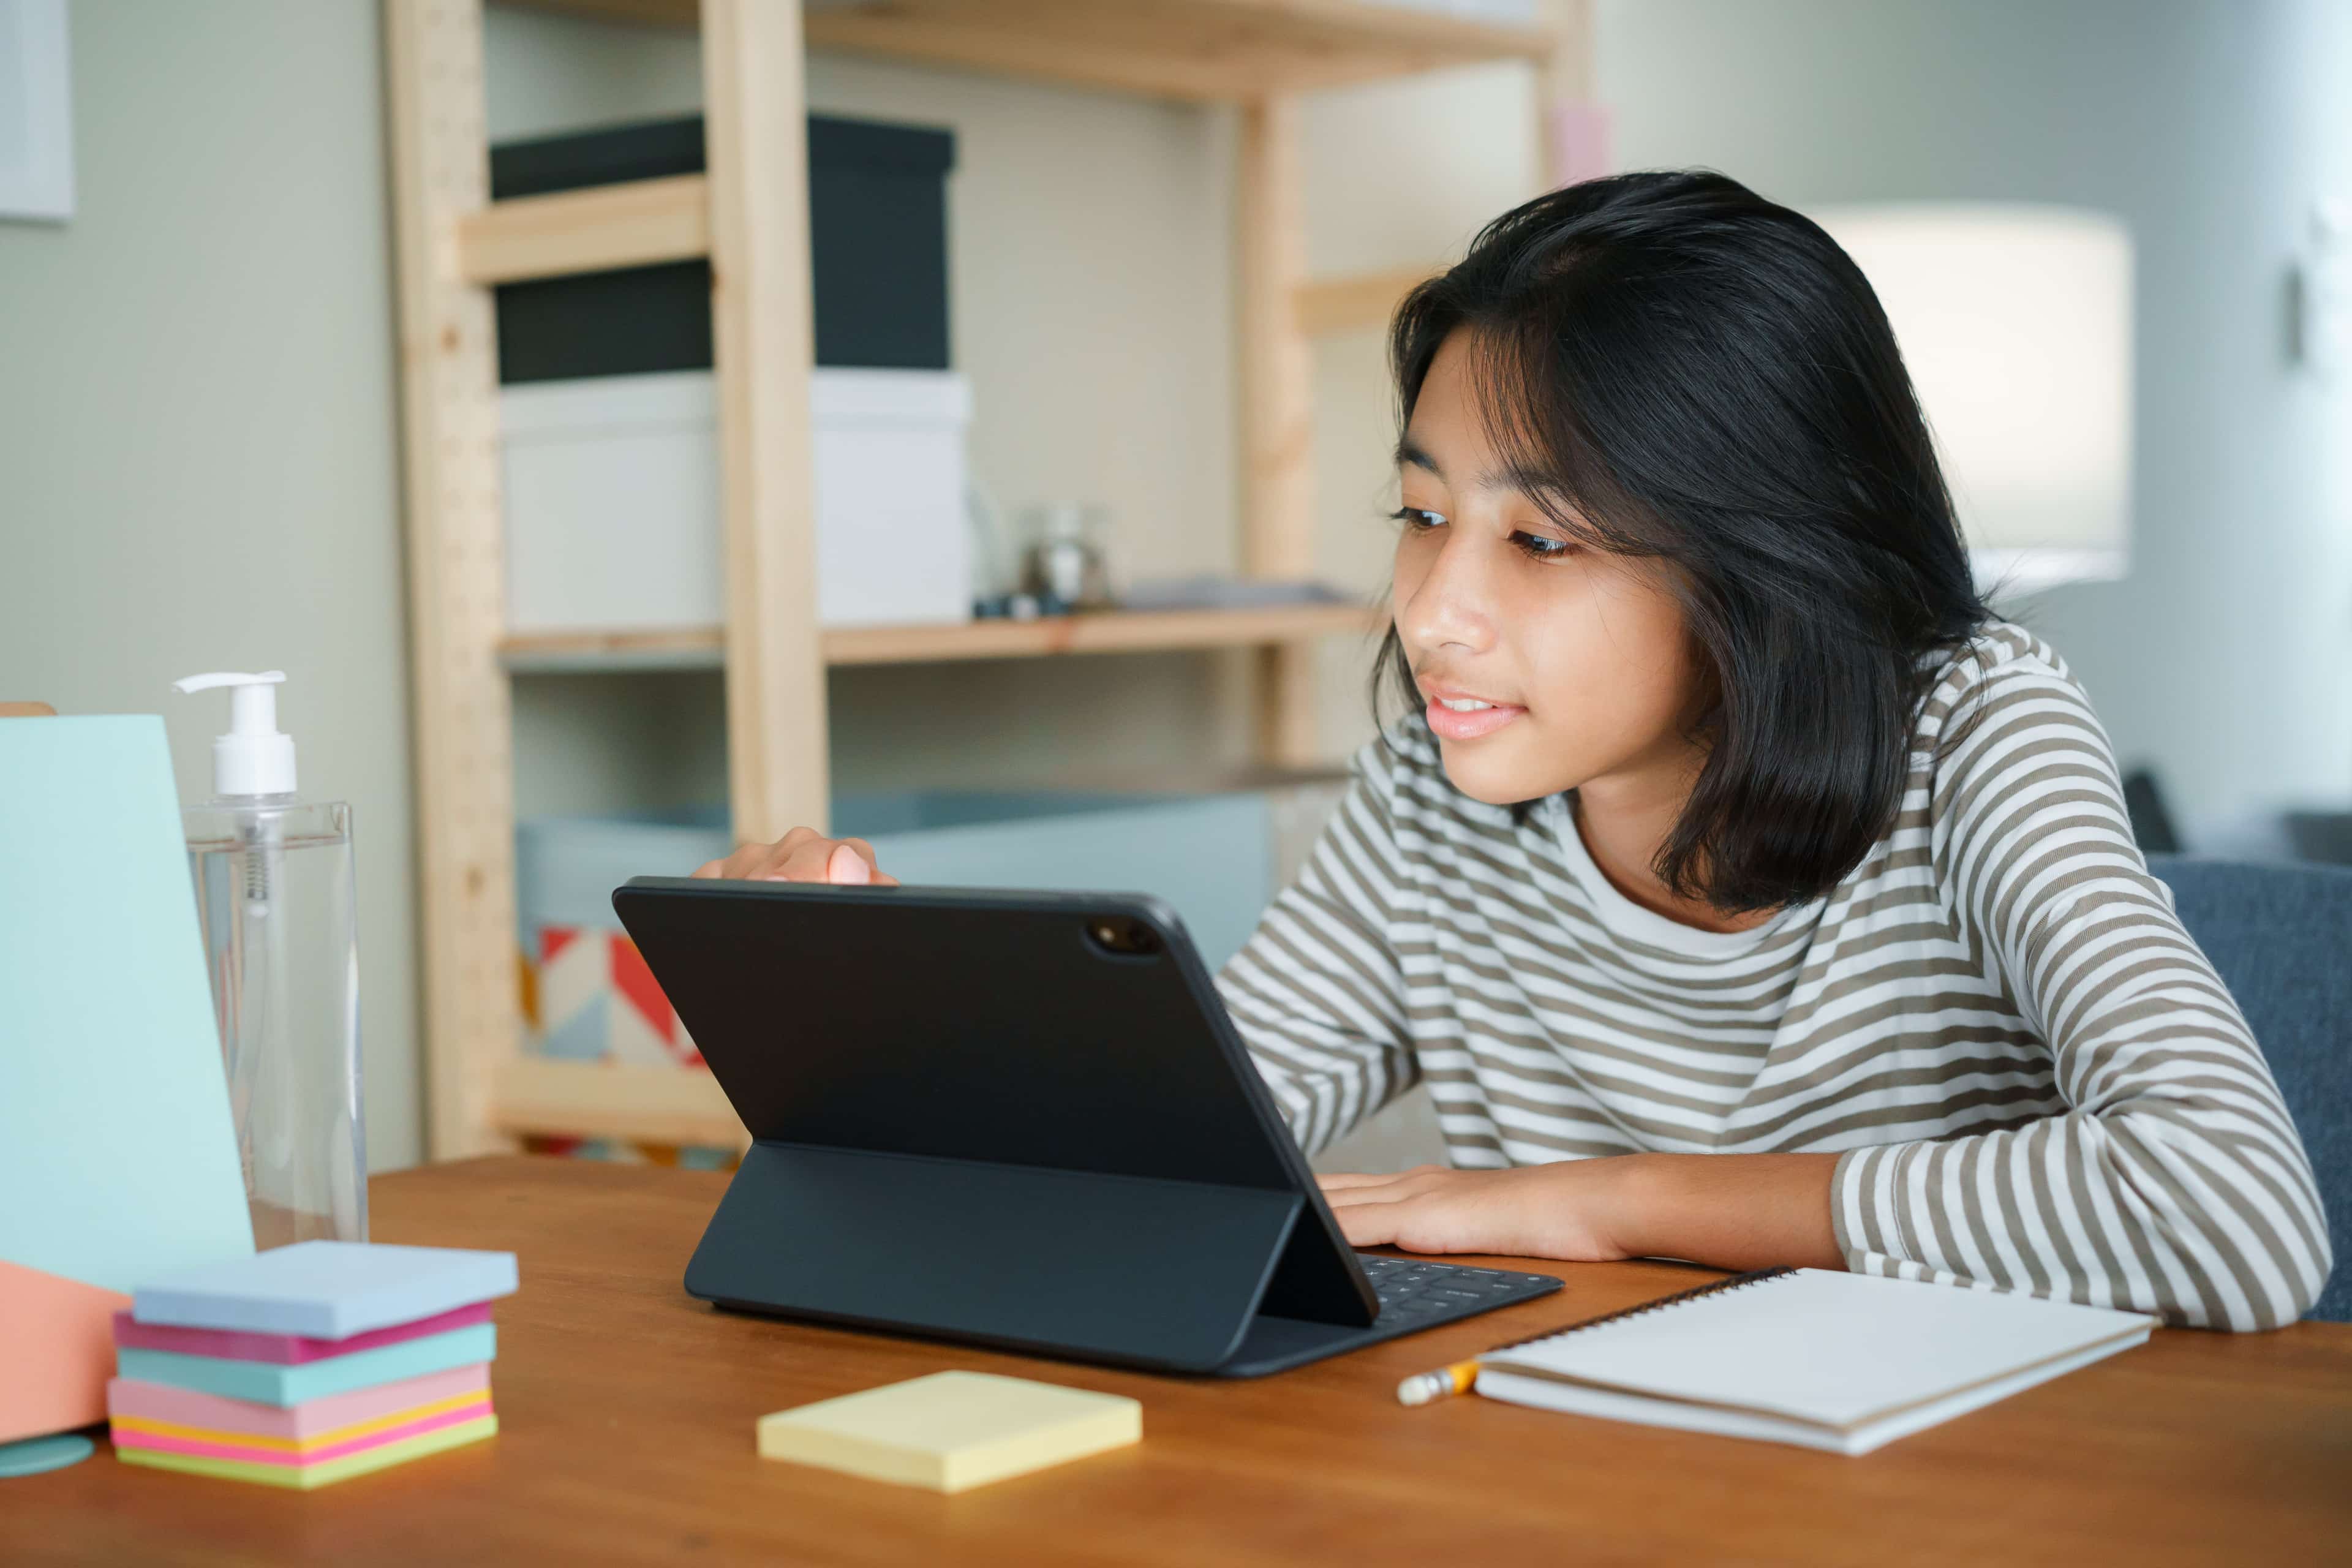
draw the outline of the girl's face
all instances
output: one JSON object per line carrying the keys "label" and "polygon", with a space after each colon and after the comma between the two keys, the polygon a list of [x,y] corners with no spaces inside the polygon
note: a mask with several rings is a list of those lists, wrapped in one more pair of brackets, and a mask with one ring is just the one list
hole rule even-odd
{"label": "girl's face", "polygon": [[1685,737],[1700,697],[1700,668],[1658,561],[1602,552],[1573,541],[1523,489],[1485,432],[1468,340],[1458,331],[1441,348],[1423,385],[1400,451],[1402,529],[1395,554],[1391,613],[1451,782],[1475,800],[1503,805],[1619,778],[1641,794],[1687,787],[1701,755]]}

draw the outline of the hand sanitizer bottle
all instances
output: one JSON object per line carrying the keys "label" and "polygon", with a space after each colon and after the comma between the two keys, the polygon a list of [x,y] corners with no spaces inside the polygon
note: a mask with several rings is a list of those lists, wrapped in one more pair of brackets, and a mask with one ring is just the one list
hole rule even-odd
{"label": "hand sanitizer bottle", "polygon": [[274,672],[197,675],[173,683],[183,694],[226,686],[231,692],[231,728],[213,743],[215,798],[184,813],[203,934],[257,1246],[265,1248],[307,1239],[366,1240],[366,1190],[358,1011],[353,862],[350,808],[345,803],[298,801],[294,742],[277,728],[276,689],[286,676]]}

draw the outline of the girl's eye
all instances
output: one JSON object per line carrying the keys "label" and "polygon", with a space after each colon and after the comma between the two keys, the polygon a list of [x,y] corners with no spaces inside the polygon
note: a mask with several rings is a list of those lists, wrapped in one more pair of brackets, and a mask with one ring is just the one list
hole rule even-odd
{"label": "girl's eye", "polygon": [[[1516,531],[1508,536],[1510,542],[1526,555],[1537,560],[1551,560],[1574,552],[1578,546],[1570,542],[1521,531]],[[1391,514],[1392,520],[1402,524],[1409,532],[1423,533],[1445,525],[1448,521],[1441,514],[1426,509],[1403,507]]]}

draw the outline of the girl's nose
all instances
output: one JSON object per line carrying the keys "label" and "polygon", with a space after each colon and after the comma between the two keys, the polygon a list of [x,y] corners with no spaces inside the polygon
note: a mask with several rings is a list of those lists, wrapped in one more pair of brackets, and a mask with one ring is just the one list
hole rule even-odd
{"label": "girl's nose", "polygon": [[1434,652],[1442,647],[1470,653],[1485,652],[1492,646],[1495,623],[1484,566],[1473,534],[1457,523],[1448,533],[1437,555],[1398,615],[1399,633],[1410,648]]}

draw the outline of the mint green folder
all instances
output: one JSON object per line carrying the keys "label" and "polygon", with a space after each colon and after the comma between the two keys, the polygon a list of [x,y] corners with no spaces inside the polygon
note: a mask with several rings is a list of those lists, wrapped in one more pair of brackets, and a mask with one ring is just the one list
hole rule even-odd
{"label": "mint green folder", "polygon": [[324,1396],[492,1361],[496,1353],[495,1325],[480,1324],[310,1363],[292,1364],[266,1363],[166,1352],[123,1348],[117,1352],[119,1376],[278,1406],[289,1406]]}
{"label": "mint green folder", "polygon": [[0,718],[0,1261],[126,1295],[152,1279],[254,1251],[164,726],[158,716]]}

